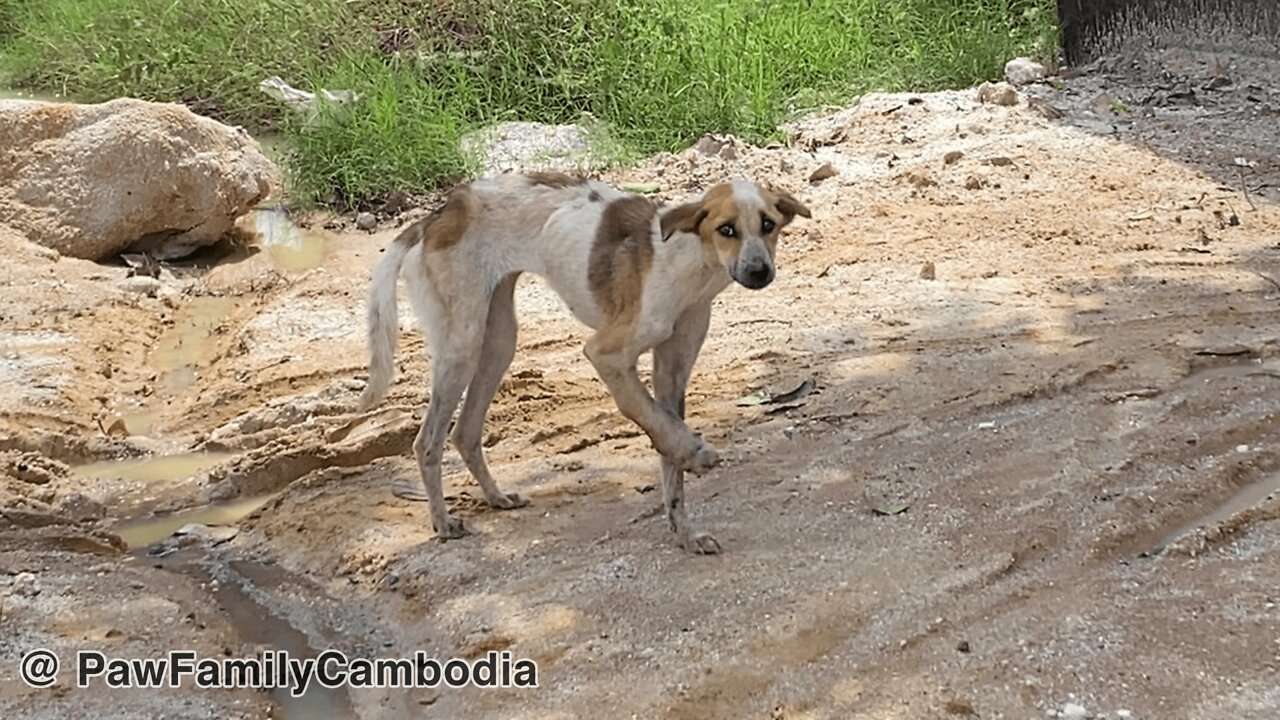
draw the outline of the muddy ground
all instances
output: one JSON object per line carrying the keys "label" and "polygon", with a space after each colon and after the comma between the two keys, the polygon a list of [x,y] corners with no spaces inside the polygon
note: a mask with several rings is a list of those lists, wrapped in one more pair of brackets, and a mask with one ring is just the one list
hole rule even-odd
{"label": "muddy ground", "polygon": [[[690,390],[689,421],[724,452],[725,466],[688,484],[690,515],[725,547],[720,557],[690,557],[675,547],[659,511],[657,461],[647,440],[619,415],[579,349],[587,334],[536,280],[522,280],[520,352],[490,414],[487,454],[501,485],[533,500],[520,511],[489,512],[452,451],[445,462],[450,499],[476,535],[442,545],[433,538],[425,506],[392,495],[395,480],[417,480],[409,446],[423,408],[429,358],[402,295],[401,371],[388,402],[367,416],[354,412],[364,373],[363,305],[370,268],[397,230],[391,220],[375,233],[325,230],[323,217],[292,233],[268,212],[247,220],[241,245],[213,266],[165,267],[158,282],[126,278],[127,268],[57,258],[1,232],[0,450],[4,450],[0,524],[0,713],[6,717],[725,718],[1276,718],[1280,705],[1280,403],[1280,208],[1255,185],[1250,204],[1230,176],[1098,127],[1097,74],[1035,89],[1066,114],[976,104],[973,92],[870,96],[852,108],[796,125],[788,148],[712,143],[604,177],[619,182],[658,182],[662,198],[684,197],[734,173],[774,181],[814,209],[783,238],[778,280],[764,292],[733,288],[721,296]],[[539,689],[317,691],[300,700],[257,691],[74,689],[65,668],[57,689],[32,690],[16,678],[17,657],[34,647],[152,658],[178,646],[209,655],[246,655],[268,647],[392,657],[423,650],[443,658],[502,650],[539,662]],[[204,523],[197,536],[169,536],[186,522]],[[1276,172],[1274,155],[1259,154],[1255,172]],[[810,183],[810,173],[829,162],[835,176]]]}

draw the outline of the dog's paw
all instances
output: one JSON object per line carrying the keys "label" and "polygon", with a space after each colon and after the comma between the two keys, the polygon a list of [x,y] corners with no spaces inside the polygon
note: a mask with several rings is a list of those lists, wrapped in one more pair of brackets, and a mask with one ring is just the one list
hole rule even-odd
{"label": "dog's paw", "polygon": [[722,549],[718,541],[708,533],[701,532],[699,533],[693,533],[684,539],[682,544],[685,551],[693,554],[706,555],[720,554]]}
{"label": "dog's paw", "polygon": [[712,446],[700,443],[695,451],[683,464],[682,469],[695,475],[703,475],[718,465],[721,460],[719,453]]}
{"label": "dog's paw", "polygon": [[528,505],[529,501],[520,495],[515,493],[500,493],[493,496],[486,497],[489,505],[494,508],[507,510],[521,508]]}
{"label": "dog's paw", "polygon": [[433,525],[437,534],[437,538],[440,542],[444,542],[455,539],[459,539],[471,534],[471,533],[465,526],[461,518],[456,517],[452,515],[446,515],[443,528],[433,521]]}

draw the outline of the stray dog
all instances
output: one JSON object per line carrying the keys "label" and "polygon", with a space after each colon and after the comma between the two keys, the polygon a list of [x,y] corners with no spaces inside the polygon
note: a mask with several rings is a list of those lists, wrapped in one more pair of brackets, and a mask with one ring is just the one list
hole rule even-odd
{"label": "stray dog", "polygon": [[[514,356],[518,335],[513,291],[522,272],[543,277],[577,319],[595,331],[583,349],[622,413],[646,433],[661,456],[664,509],[679,543],[686,551],[709,554],[721,551],[716,539],[690,527],[684,505],[683,472],[701,475],[718,464],[720,455],[684,423],[686,386],[708,329],[713,298],[734,281],[752,290],[767,287],[775,277],[774,255],[780,231],[798,216],[811,218],[809,209],[791,195],[741,179],[717,185],[695,201],[668,207],[597,181],[555,173],[505,174],[456,187],[439,210],[407,227],[388,248],[374,270],[367,312],[370,359],[368,384],[359,402],[362,411],[377,405],[390,386],[398,329],[396,286],[403,265],[412,306],[432,351],[430,396],[425,418],[413,445],[435,531],[442,541],[470,534],[460,519],[447,512],[442,488],[441,459],[449,424],[460,400],[463,406],[450,436],[492,508],[511,509],[528,504],[521,496],[502,492],[489,472],[481,446],[486,413]],[[637,359],[652,350],[654,398],[637,374]]]}

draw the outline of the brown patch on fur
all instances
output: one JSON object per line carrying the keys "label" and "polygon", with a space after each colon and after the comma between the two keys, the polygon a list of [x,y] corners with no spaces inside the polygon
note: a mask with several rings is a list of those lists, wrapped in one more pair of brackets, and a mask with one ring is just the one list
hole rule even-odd
{"label": "brown patch on fur", "polygon": [[663,213],[660,219],[661,232],[664,242],[677,232],[687,232],[697,234],[699,226],[706,216],[703,210],[701,201],[680,205]]}
{"label": "brown patch on fur", "polygon": [[768,188],[762,192],[768,202],[772,198],[772,203],[784,217],[780,227],[788,224],[797,216],[811,219],[811,211],[803,204],[787,192]]}
{"label": "brown patch on fur", "polygon": [[[740,207],[731,184],[723,183],[709,189],[699,201],[680,205],[662,214],[661,222],[664,241],[677,231],[696,233],[705,245],[709,246],[719,259],[729,267],[735,260],[743,238],[749,236],[761,236],[772,254],[782,229],[793,221],[796,216],[810,217],[810,210],[788,193],[756,185],[764,203],[763,207]],[[724,237],[718,228],[730,222],[737,231],[736,237]],[[763,233],[761,213],[770,216],[775,226],[771,232]]]}
{"label": "brown patch on fur", "polygon": [[406,243],[410,246],[420,241],[424,242],[428,251],[444,250],[455,246],[462,238],[476,213],[478,203],[469,188],[464,186],[453,190],[442,207],[416,223],[398,237],[396,241]]}
{"label": "brown patch on fur", "polygon": [[657,210],[650,201],[641,197],[627,197],[610,202],[603,212],[590,253],[588,268],[588,283],[593,295],[611,322],[622,321],[639,315],[644,283],[653,260],[652,222]]}
{"label": "brown patch on fur", "polygon": [[558,189],[581,185],[587,182],[586,178],[553,171],[535,171],[526,175],[532,185]]}

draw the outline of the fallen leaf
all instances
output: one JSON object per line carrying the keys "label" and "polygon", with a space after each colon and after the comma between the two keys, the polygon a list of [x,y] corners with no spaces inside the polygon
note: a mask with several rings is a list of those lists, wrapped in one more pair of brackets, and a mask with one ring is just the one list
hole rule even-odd
{"label": "fallen leaf", "polygon": [[623,190],[640,194],[651,194],[658,191],[661,186],[657,183],[631,183],[622,185]]}
{"label": "fallen leaf", "polygon": [[813,392],[816,387],[815,381],[811,378],[808,378],[803,381],[795,388],[785,393],[775,396],[770,399],[770,403],[789,403],[809,395]]}
{"label": "fallen leaf", "polygon": [[768,395],[761,390],[738,399],[737,405],[741,407],[761,405],[767,403],[770,399]]}
{"label": "fallen leaf", "polygon": [[909,508],[910,504],[886,504],[878,506],[872,508],[872,512],[877,515],[884,516],[895,516],[905,513]]}
{"label": "fallen leaf", "polygon": [[816,183],[835,176],[839,174],[837,169],[830,163],[825,163],[810,174],[809,178],[809,182]]}

